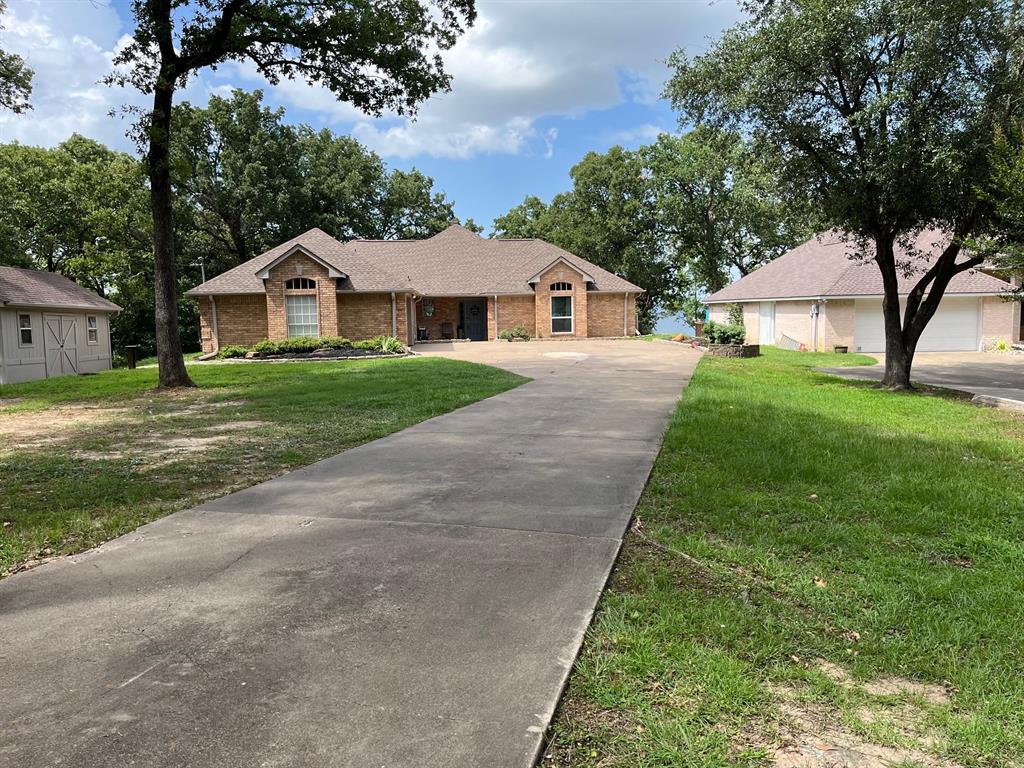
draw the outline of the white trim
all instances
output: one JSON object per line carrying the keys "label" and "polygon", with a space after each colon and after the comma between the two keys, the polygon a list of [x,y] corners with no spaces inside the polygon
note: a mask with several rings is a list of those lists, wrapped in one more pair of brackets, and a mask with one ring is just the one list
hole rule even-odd
{"label": "white trim", "polygon": [[[552,335],[571,335],[575,333],[575,308],[574,295],[570,293],[549,294],[549,311],[550,331]],[[555,319],[565,320],[566,316],[559,316],[556,318],[553,314],[553,301],[556,299],[564,299],[566,298],[570,300],[570,314],[568,318],[570,321],[570,331],[555,331],[553,324]]]}
{"label": "white trim", "polygon": [[209,298],[211,303],[212,314],[213,352],[219,352],[219,335],[217,309],[214,296],[210,294]]}
{"label": "white trim", "polygon": [[[778,302],[785,301],[819,301],[884,298],[884,294],[877,293],[869,294],[830,295],[822,296],[799,296],[743,298],[712,300],[706,299],[702,302],[707,305],[718,304],[751,303],[766,301]],[[1000,297],[1009,295],[1009,292],[994,293],[990,292],[948,292],[943,293],[943,298],[948,296],[965,297]],[[898,293],[898,297],[908,297],[910,293]]]}
{"label": "white trim", "polygon": [[267,279],[271,270],[286,259],[296,254],[301,254],[309,258],[328,270],[328,277],[343,279],[349,276],[342,272],[300,244],[296,244],[258,271],[256,273],[256,277],[262,279]]}
{"label": "white trim", "polygon": [[627,291],[624,295],[624,310],[623,333],[623,337],[628,336],[628,297],[629,295]]}
{"label": "white trim", "polygon": [[499,319],[498,298],[498,294],[494,294],[494,313],[495,333],[494,337],[497,341],[499,332]]}
{"label": "white trim", "polygon": [[390,293],[391,299],[392,333],[392,337],[397,337],[397,314],[396,295],[395,291]]}
{"label": "white trim", "polygon": [[[319,294],[311,293],[285,294],[286,326],[286,338],[292,338],[291,329],[293,325],[309,326],[309,323],[291,323],[289,315],[289,303],[293,300],[312,298],[314,301],[314,311],[311,316],[315,319],[316,328],[313,337],[320,337],[321,333],[321,324]],[[312,334],[297,334],[300,336],[309,336]]]}
{"label": "white trim", "polygon": [[[15,312],[15,324],[17,332],[18,348],[35,348],[36,344],[36,339],[35,330],[33,325],[31,312]],[[29,330],[31,342],[23,343],[22,338],[22,330]],[[29,320],[29,324],[26,329],[21,326],[21,318],[26,316]]]}
{"label": "white trim", "polygon": [[[98,316],[86,314],[86,324],[85,328],[86,332],[86,345],[98,345]],[[95,332],[95,340],[90,340],[90,336],[92,332]],[[90,320],[95,321],[95,326],[90,327]]]}

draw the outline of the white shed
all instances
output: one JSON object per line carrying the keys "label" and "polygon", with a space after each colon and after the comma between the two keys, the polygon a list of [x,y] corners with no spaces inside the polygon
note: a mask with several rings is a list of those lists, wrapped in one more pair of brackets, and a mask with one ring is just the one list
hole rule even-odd
{"label": "white shed", "polygon": [[110,318],[120,307],[59,274],[0,265],[0,385],[65,375],[96,372],[112,368],[112,353],[110,335]]}

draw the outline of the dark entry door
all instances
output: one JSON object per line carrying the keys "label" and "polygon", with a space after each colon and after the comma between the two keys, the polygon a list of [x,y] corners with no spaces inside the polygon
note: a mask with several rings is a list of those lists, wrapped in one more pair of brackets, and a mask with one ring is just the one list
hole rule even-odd
{"label": "dark entry door", "polygon": [[464,337],[472,340],[483,341],[487,339],[487,324],[486,299],[468,299],[460,301],[460,312]]}

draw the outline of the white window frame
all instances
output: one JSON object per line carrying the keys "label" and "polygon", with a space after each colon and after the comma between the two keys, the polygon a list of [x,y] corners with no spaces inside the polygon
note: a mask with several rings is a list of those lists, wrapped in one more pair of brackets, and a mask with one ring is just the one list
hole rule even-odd
{"label": "white window frame", "polygon": [[94,315],[87,315],[86,318],[87,340],[87,344],[92,345],[98,345],[98,318]]}
{"label": "white window frame", "polygon": [[[18,335],[18,347],[23,348],[34,347],[34,329],[32,321],[32,317],[30,313],[17,313]],[[23,331],[29,331],[29,341],[25,343]],[[27,318],[29,325],[22,325],[22,318]]]}
{"label": "white window frame", "polygon": [[[575,307],[574,296],[570,294],[557,294],[550,296],[550,311],[551,331],[552,335],[565,335],[574,333],[575,327],[574,317]],[[563,315],[559,316],[554,316],[554,301],[557,299],[569,299],[569,304],[570,312],[568,316]],[[555,319],[560,320],[569,319],[569,331],[555,331]]]}
{"label": "white window frame", "polygon": [[[288,338],[313,336],[314,337],[320,337],[318,297],[316,294],[309,294],[304,294],[286,295],[285,299],[286,321],[286,333]],[[307,300],[311,301],[313,310],[312,315],[313,323],[293,323],[289,306],[293,300]],[[292,333],[293,326],[307,328],[312,326],[315,329],[315,333]]]}

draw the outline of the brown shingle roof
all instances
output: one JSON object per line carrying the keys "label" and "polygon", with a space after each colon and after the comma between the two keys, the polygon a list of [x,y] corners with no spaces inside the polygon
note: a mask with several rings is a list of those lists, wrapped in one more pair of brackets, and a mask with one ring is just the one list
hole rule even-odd
{"label": "brown shingle roof", "polygon": [[0,305],[80,308],[109,312],[120,311],[120,307],[88,289],[57,273],[6,266],[0,266]]}
{"label": "brown shingle roof", "polygon": [[[708,297],[707,303],[746,301],[761,299],[816,298],[862,296],[882,296],[884,292],[880,270],[872,260],[856,258],[861,252],[854,241],[835,230],[815,237]],[[927,230],[919,235],[914,245],[917,256],[906,249],[898,249],[897,259],[912,264],[912,274],[898,276],[900,294],[909,293],[927,267],[949,241],[949,235],[938,230]],[[1011,289],[1009,283],[981,271],[970,270],[953,277],[946,294],[1002,294]]]}
{"label": "brown shingle roof", "polygon": [[460,295],[521,294],[533,292],[528,279],[553,262],[562,259],[594,278],[593,290],[617,292],[642,292],[639,287],[585,260],[542,240],[486,239],[459,225],[453,225],[429,239],[380,241],[358,240],[343,244],[318,229],[311,230],[188,291],[188,295],[243,293],[264,293],[263,281],[255,275],[264,267],[296,245],[301,245],[349,277],[339,282],[339,290],[366,292],[381,291],[414,291],[423,295]]}

